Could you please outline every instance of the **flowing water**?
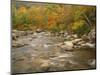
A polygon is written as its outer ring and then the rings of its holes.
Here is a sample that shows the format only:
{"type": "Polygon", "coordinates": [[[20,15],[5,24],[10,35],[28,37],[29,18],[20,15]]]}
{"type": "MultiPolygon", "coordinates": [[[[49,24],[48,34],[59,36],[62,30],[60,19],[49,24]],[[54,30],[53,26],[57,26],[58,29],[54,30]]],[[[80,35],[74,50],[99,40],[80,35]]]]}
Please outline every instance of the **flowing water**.
{"type": "Polygon", "coordinates": [[[64,41],[65,40],[61,38],[63,37],[48,36],[44,35],[46,33],[39,33],[34,35],[36,35],[36,37],[29,40],[30,36],[23,38],[21,38],[19,39],[23,41],[21,42],[26,42],[27,44],[27,45],[20,47],[12,47],[12,54],[11,52],[12,58],[12,73],[28,73],[33,72],[31,73],[39,72],[43,72],[60,71],[77,70],[84,69],[95,69],[96,67],[95,62],[96,64],[96,53],[95,49],[91,48],[84,48],[74,49],[71,51],[65,51],[60,48],[61,47],[56,46],[56,44],[60,44],[59,43],[64,41]]]}

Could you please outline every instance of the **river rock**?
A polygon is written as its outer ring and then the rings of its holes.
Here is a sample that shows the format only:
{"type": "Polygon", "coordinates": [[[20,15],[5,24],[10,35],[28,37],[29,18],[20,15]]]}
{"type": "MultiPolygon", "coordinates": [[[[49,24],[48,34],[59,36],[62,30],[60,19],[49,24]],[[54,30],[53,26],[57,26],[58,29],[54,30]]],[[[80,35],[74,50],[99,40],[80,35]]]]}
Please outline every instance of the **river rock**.
{"type": "Polygon", "coordinates": [[[63,45],[61,45],[61,47],[62,49],[67,50],[72,50],[73,48],[73,43],[70,41],[66,41],[66,43],[65,41],[63,45]]]}
{"type": "Polygon", "coordinates": [[[88,36],[89,40],[93,42],[95,42],[96,37],[96,33],[95,29],[93,29],[89,32],[88,36]]]}
{"type": "Polygon", "coordinates": [[[87,35],[85,34],[81,37],[82,39],[88,42],[94,43],[96,40],[96,33],[95,29],[92,29],[87,35]]]}
{"type": "Polygon", "coordinates": [[[93,68],[97,67],[96,66],[96,60],[94,59],[92,59],[88,61],[88,65],[89,65],[93,68]]]}
{"type": "Polygon", "coordinates": [[[95,44],[93,43],[94,44],[90,43],[85,43],[84,47],[85,46],[86,47],[95,48],[95,44]]]}
{"type": "Polygon", "coordinates": [[[70,40],[71,36],[69,35],[68,34],[65,38],[65,40],[70,40]]]}
{"type": "Polygon", "coordinates": [[[26,31],[27,34],[33,34],[33,31],[26,31]]]}
{"type": "Polygon", "coordinates": [[[50,32],[46,32],[45,35],[46,36],[50,36],[52,34],[50,32]]]}
{"type": "Polygon", "coordinates": [[[38,33],[42,32],[43,30],[39,28],[35,31],[38,33]]]}
{"type": "Polygon", "coordinates": [[[83,40],[80,38],[78,39],[76,39],[72,40],[72,44],[73,42],[74,44],[79,42],[83,40]]]}
{"type": "Polygon", "coordinates": [[[91,48],[95,48],[95,44],[89,43],[85,43],[81,44],[81,47],[86,47],[91,48]]]}
{"type": "Polygon", "coordinates": [[[59,34],[64,34],[64,31],[60,31],[59,34]]]}
{"type": "Polygon", "coordinates": [[[24,43],[20,43],[16,42],[12,44],[12,47],[21,47],[25,45],[24,43]]]}
{"type": "Polygon", "coordinates": [[[12,40],[17,40],[17,38],[15,34],[16,33],[12,33],[12,40]]]}
{"type": "Polygon", "coordinates": [[[50,60],[45,60],[41,62],[43,63],[39,66],[42,68],[48,69],[46,68],[50,67],[50,60]]]}
{"type": "Polygon", "coordinates": [[[83,39],[83,40],[88,42],[89,40],[88,36],[84,34],[84,35],[80,37],[83,39]]]}
{"type": "Polygon", "coordinates": [[[81,40],[83,41],[80,41],[76,44],[79,44],[80,45],[85,43],[85,41],[81,40]]]}
{"type": "Polygon", "coordinates": [[[72,37],[74,38],[78,38],[77,34],[73,34],[72,37]]]}
{"type": "Polygon", "coordinates": [[[18,30],[12,30],[12,33],[14,33],[18,32],[18,30]]]}

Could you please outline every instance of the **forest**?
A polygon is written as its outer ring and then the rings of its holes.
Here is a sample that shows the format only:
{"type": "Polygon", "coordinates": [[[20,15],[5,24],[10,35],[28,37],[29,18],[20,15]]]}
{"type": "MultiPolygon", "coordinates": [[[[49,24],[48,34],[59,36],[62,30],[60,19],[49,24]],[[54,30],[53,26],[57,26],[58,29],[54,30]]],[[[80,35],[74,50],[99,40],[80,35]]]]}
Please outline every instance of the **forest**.
{"type": "Polygon", "coordinates": [[[27,4],[24,2],[20,3],[20,5],[17,4],[19,3],[13,3],[12,8],[12,22],[13,26],[11,26],[15,29],[20,30],[30,30],[35,31],[37,29],[45,30],[50,31],[57,32],[64,31],[68,31],[70,33],[76,33],[80,35],[82,35],[89,32],[92,28],[95,28],[96,24],[96,7],[94,6],[88,6],[72,5],[68,4],[70,5],[62,4],[53,4],[45,3],[47,4],[39,3],[33,3],[33,4],[31,3],[27,4]]]}

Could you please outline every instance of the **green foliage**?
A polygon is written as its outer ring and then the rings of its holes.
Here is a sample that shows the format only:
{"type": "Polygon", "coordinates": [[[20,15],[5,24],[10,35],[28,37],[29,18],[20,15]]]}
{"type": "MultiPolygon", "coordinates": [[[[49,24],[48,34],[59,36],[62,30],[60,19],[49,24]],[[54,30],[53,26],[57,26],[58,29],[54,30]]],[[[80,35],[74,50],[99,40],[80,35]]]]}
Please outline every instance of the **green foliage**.
{"type": "Polygon", "coordinates": [[[15,4],[12,5],[12,20],[13,26],[11,26],[15,29],[24,30],[34,30],[38,28],[43,29],[44,29],[56,32],[65,31],[69,30],[67,31],[69,32],[76,33],[80,35],[82,35],[88,33],[90,30],[90,28],[95,27],[96,19],[96,7],[92,6],[88,6],[70,5],[54,4],[50,4],[48,3],[44,4],[40,3],[42,4],[37,3],[29,6],[28,7],[27,9],[27,5],[22,6],[24,5],[18,7],[15,2],[15,4]]]}
{"type": "Polygon", "coordinates": [[[54,32],[58,32],[66,30],[67,28],[65,24],[58,24],[60,25],[57,24],[55,25],[53,25],[53,26],[50,30],[54,32]]]}
{"type": "Polygon", "coordinates": [[[90,31],[90,27],[86,24],[84,20],[80,20],[80,21],[74,23],[72,27],[72,28],[74,32],[75,33],[76,33],[80,36],[84,34],[86,34],[90,31]]]}
{"type": "Polygon", "coordinates": [[[50,29],[54,32],[59,32],[60,30],[58,26],[56,25],[52,28],[50,29]]]}

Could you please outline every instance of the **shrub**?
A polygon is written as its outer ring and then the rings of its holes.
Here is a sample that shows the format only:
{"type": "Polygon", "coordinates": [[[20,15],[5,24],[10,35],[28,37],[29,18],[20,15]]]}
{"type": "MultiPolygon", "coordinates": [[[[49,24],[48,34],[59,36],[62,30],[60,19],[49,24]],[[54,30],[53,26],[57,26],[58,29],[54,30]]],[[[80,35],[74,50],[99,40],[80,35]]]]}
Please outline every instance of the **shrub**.
{"type": "Polygon", "coordinates": [[[79,21],[74,22],[73,26],[72,27],[73,32],[78,34],[80,36],[84,34],[86,34],[90,31],[90,27],[87,25],[85,21],[81,20],[79,21]]]}

